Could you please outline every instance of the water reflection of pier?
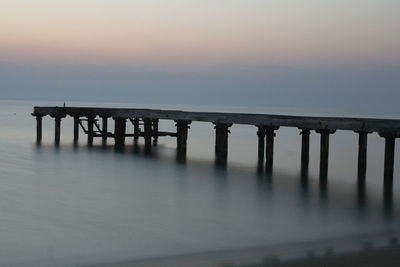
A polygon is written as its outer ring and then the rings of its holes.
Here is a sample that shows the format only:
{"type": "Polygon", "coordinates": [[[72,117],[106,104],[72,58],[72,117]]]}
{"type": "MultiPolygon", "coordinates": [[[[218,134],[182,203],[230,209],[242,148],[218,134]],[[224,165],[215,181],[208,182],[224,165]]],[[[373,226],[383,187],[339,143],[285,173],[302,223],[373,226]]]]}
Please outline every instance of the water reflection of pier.
{"type": "Polygon", "coordinates": [[[82,128],[87,137],[88,144],[92,146],[94,138],[101,138],[105,145],[108,138],[114,138],[115,149],[124,149],[125,137],[133,137],[136,143],[140,138],[144,138],[146,152],[151,151],[152,145],[158,144],[158,138],[166,136],[175,137],[177,141],[177,152],[178,158],[182,159],[186,157],[188,130],[192,121],[210,122],[214,124],[215,132],[215,147],[216,163],[223,166],[227,164],[228,150],[228,140],[229,128],[234,124],[252,125],[257,127],[258,145],[258,168],[260,172],[271,173],[273,168],[274,150],[274,140],[277,130],[281,127],[294,127],[300,129],[302,143],[301,156],[302,178],[308,177],[310,135],[313,130],[321,136],[320,153],[320,179],[321,189],[326,188],[328,173],[329,145],[329,136],[339,130],[352,131],[358,134],[359,138],[358,165],[358,185],[362,192],[364,187],[367,164],[367,140],[368,134],[377,133],[385,139],[384,172],[384,189],[385,197],[391,199],[393,187],[394,155],[395,139],[400,137],[400,120],[357,118],[286,116],[278,115],[230,113],[200,112],[190,112],[171,110],[137,109],[106,108],[70,107],[35,107],[32,115],[36,117],[37,123],[37,142],[40,143],[42,139],[42,118],[48,115],[55,119],[55,141],[56,145],[60,143],[61,129],[61,120],[67,116],[73,117],[74,121],[73,133],[75,143],[79,138],[79,128],[82,128]],[[159,131],[159,120],[165,120],[176,121],[176,132],[159,131]],[[114,131],[108,131],[108,118],[114,119],[114,131]],[[127,123],[131,123],[134,129],[132,133],[127,133],[127,123]]]}

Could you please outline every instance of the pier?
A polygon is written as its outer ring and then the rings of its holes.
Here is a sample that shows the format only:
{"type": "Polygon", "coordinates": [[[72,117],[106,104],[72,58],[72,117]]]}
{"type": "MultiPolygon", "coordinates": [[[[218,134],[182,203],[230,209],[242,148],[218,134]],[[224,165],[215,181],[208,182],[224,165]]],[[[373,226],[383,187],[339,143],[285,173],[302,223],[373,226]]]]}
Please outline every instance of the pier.
{"type": "Polygon", "coordinates": [[[368,134],[375,133],[385,139],[384,169],[383,182],[385,195],[392,195],[393,185],[395,139],[400,137],[400,120],[384,119],[333,117],[294,116],[259,114],[208,112],[190,112],[175,110],[138,109],[128,108],[57,107],[35,107],[32,115],[36,117],[37,127],[37,142],[40,143],[42,139],[42,125],[43,117],[49,116],[53,118],[55,123],[55,144],[59,145],[61,136],[61,121],[68,116],[73,118],[74,122],[73,130],[75,143],[79,140],[79,127],[87,136],[88,146],[92,146],[94,138],[101,138],[104,144],[108,138],[114,138],[115,149],[124,149],[126,137],[133,137],[135,142],[143,137],[146,151],[150,153],[152,146],[157,145],[159,137],[169,136],[176,138],[178,157],[182,159],[186,158],[187,142],[190,125],[193,121],[208,122],[215,127],[215,162],[219,165],[226,166],[228,155],[228,140],[230,128],[233,124],[249,125],[255,128],[254,138],[258,138],[258,165],[259,172],[272,173],[274,156],[274,139],[280,127],[291,127],[299,129],[301,136],[301,164],[302,174],[308,170],[310,134],[312,130],[320,135],[320,178],[322,184],[326,183],[328,175],[329,149],[329,137],[338,130],[355,132],[359,136],[358,165],[358,173],[359,185],[364,183],[367,164],[367,142],[368,134]],[[159,129],[159,120],[167,120],[175,122],[176,132],[166,132],[159,129]],[[132,123],[134,131],[129,134],[126,130],[127,123],[132,123]],[[108,119],[114,119],[114,129],[108,129],[108,119]]]}

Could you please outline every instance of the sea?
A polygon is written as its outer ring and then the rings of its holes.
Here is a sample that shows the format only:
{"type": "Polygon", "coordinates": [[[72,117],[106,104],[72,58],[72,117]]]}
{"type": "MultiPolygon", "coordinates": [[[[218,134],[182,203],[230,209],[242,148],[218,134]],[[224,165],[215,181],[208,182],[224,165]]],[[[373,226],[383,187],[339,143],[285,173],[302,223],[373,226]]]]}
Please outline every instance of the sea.
{"type": "MultiPolygon", "coordinates": [[[[271,247],[319,241],[322,245],[329,240],[345,239],[357,242],[366,236],[390,237],[400,231],[400,180],[400,146],[396,146],[393,198],[388,202],[383,193],[384,140],[375,133],[368,135],[368,163],[365,188],[357,184],[358,134],[348,131],[338,131],[330,137],[330,146],[328,184],[322,190],[319,178],[319,148],[320,136],[313,131],[310,137],[310,162],[307,176],[302,175],[300,162],[301,136],[298,129],[281,127],[276,133],[273,174],[258,173],[257,168],[257,127],[245,125],[234,125],[230,128],[228,160],[226,168],[216,167],[214,153],[215,131],[212,123],[194,122],[190,125],[186,161],[177,160],[175,137],[160,137],[151,154],[144,153],[144,142],[141,138],[136,146],[132,138],[126,138],[126,148],[123,152],[114,150],[112,138],[105,147],[97,138],[92,147],[87,146],[86,137],[81,130],[78,145],[73,144],[73,119],[68,117],[62,120],[60,147],[54,145],[54,119],[43,117],[43,142],[36,145],[36,120],[31,115],[34,106],[62,106],[63,102],[4,101],[0,102],[0,266],[94,266],[113,263],[217,251],[241,250],[266,246],[271,247]]],[[[161,105],[150,105],[126,103],[88,103],[70,102],[67,106],[154,108],[160,109],[324,116],[342,116],[388,118],[400,118],[400,113],[365,112],[300,108],[161,105]]],[[[174,121],[160,121],[160,131],[175,131],[174,121]]],[[[133,132],[133,125],[128,125],[128,132],[133,132]]],[[[110,119],[110,129],[114,125],[110,119]]]]}

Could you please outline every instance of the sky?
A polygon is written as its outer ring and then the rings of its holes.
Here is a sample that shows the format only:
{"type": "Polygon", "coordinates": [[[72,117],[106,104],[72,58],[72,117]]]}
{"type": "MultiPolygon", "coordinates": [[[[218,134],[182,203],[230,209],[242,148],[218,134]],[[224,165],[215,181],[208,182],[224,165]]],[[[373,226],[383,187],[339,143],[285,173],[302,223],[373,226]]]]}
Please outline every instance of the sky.
{"type": "Polygon", "coordinates": [[[395,108],[400,99],[400,0],[209,0],[34,0],[0,0],[0,99],[122,101],[148,103],[253,105],[311,105],[313,101],[319,105],[350,105],[354,103],[367,106],[375,103],[376,107],[391,105],[395,108]]]}

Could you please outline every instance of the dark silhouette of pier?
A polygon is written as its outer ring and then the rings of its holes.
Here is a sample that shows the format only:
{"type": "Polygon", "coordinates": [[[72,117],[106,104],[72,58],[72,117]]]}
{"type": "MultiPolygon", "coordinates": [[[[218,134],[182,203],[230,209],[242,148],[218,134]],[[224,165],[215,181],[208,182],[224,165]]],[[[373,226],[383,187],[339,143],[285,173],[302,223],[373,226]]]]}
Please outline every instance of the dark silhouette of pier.
{"type": "Polygon", "coordinates": [[[192,121],[210,122],[215,126],[215,160],[217,165],[226,166],[228,154],[228,142],[229,128],[234,124],[252,125],[257,127],[258,145],[258,168],[260,172],[264,171],[268,174],[272,172],[274,155],[274,140],[277,130],[281,127],[294,127],[300,130],[302,143],[301,152],[301,164],[302,176],[308,176],[310,134],[313,130],[321,136],[320,153],[320,181],[322,186],[326,185],[328,174],[329,150],[329,136],[339,130],[352,131],[359,135],[358,168],[358,182],[360,187],[364,186],[367,163],[367,134],[378,133],[385,141],[384,170],[384,180],[383,184],[385,197],[391,198],[393,187],[394,157],[395,139],[400,137],[400,120],[384,119],[333,117],[293,116],[279,115],[205,112],[191,112],[171,110],[109,108],[68,107],[35,107],[32,115],[36,117],[37,123],[37,142],[40,143],[42,139],[42,117],[49,116],[55,119],[55,142],[57,146],[60,142],[62,119],[70,115],[74,120],[73,130],[75,143],[79,138],[79,128],[82,128],[87,137],[88,145],[92,146],[94,138],[101,138],[104,144],[109,137],[114,139],[115,149],[123,149],[125,145],[125,137],[133,137],[136,143],[139,138],[143,138],[145,143],[145,151],[150,152],[153,145],[157,145],[159,137],[169,136],[177,139],[177,157],[183,160],[186,156],[188,132],[192,121]],[[159,120],[165,120],[176,121],[176,132],[159,131],[159,120]],[[133,133],[126,132],[126,123],[132,123],[134,129],[133,133]],[[114,129],[110,131],[108,127],[108,121],[111,117],[114,121],[114,129]]]}

